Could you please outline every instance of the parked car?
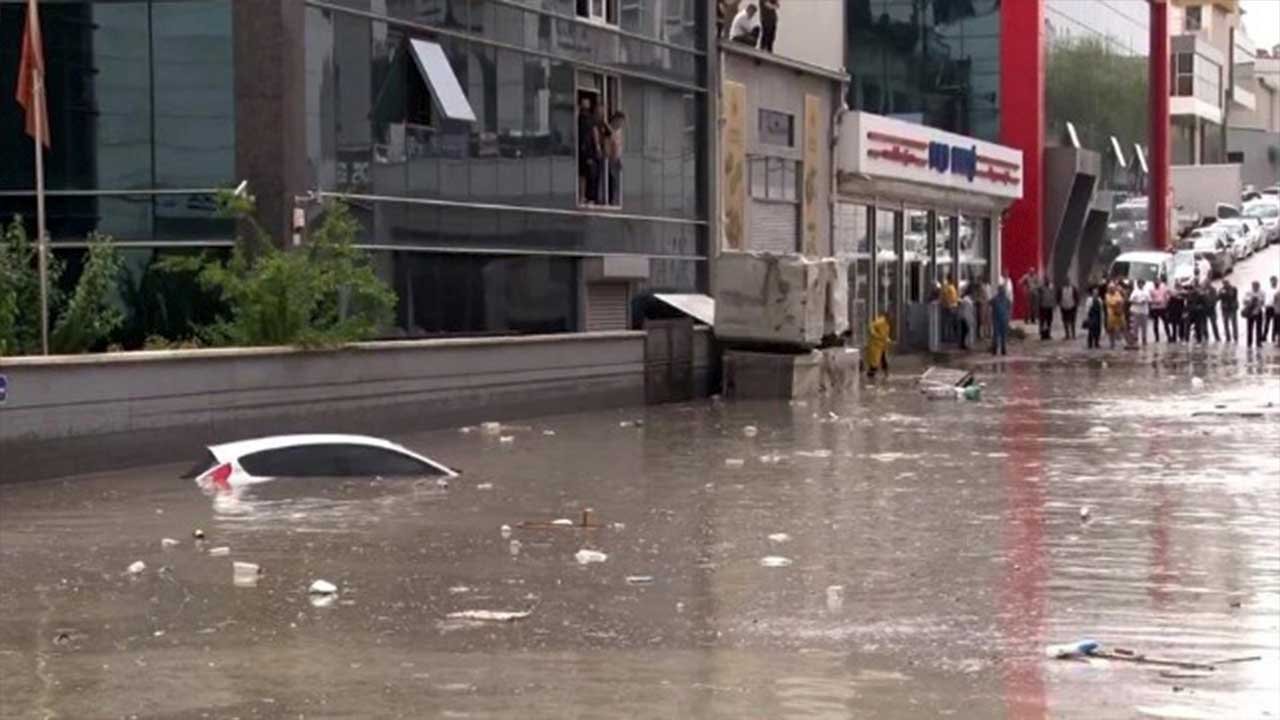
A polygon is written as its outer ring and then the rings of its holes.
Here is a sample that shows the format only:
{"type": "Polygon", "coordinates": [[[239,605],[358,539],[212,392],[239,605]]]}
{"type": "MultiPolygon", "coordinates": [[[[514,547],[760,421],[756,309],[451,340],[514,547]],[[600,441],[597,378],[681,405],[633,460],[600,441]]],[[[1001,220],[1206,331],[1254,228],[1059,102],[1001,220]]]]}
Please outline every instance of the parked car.
{"type": "Polygon", "coordinates": [[[1173,266],[1173,255],[1167,252],[1151,251],[1137,251],[1122,253],[1112,262],[1108,271],[1107,278],[1113,278],[1120,277],[1135,280],[1143,280],[1150,283],[1161,277],[1167,278],[1172,276],[1173,266]]]}
{"type": "Polygon", "coordinates": [[[1209,276],[1212,270],[1209,261],[1192,250],[1182,250],[1173,254],[1172,261],[1172,268],[1169,275],[1170,283],[1176,285],[1193,282],[1197,269],[1201,279],[1209,276]]]}
{"type": "Polygon", "coordinates": [[[1245,205],[1244,216],[1257,219],[1262,223],[1264,236],[1266,243],[1280,243],[1280,200],[1268,200],[1264,199],[1245,205]]]}
{"type": "Polygon", "coordinates": [[[1218,220],[1215,225],[1228,229],[1232,237],[1233,249],[1243,238],[1244,255],[1236,255],[1237,259],[1243,259],[1266,246],[1266,242],[1261,222],[1256,218],[1246,217],[1218,220]]]}
{"type": "Polygon", "coordinates": [[[204,490],[224,491],[276,478],[301,477],[455,477],[457,472],[443,465],[387,440],[367,436],[334,434],[305,434],[272,436],[208,446],[206,454],[182,477],[195,480],[204,490]]]}
{"type": "Polygon", "coordinates": [[[1230,242],[1224,234],[1207,234],[1194,238],[1192,249],[1197,259],[1203,259],[1208,262],[1210,270],[1210,278],[1222,277],[1229,273],[1234,265],[1234,258],[1230,250],[1230,242]]]}

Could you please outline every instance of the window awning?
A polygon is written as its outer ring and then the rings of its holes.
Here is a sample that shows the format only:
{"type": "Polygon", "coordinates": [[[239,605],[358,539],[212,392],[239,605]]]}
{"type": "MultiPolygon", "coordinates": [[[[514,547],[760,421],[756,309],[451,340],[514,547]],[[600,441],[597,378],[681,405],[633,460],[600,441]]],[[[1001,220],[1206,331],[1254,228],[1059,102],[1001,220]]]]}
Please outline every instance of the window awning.
{"type": "Polygon", "coordinates": [[[657,293],[653,296],[660,301],[691,317],[700,322],[714,327],[715,321],[715,301],[712,297],[702,294],[681,294],[657,293]]]}
{"type": "Polygon", "coordinates": [[[415,63],[427,84],[436,107],[445,118],[458,121],[475,122],[476,116],[442,48],[438,43],[413,38],[410,42],[415,63]]]}
{"type": "Polygon", "coordinates": [[[465,122],[476,122],[476,116],[442,48],[438,43],[415,39],[397,50],[391,62],[387,76],[374,101],[371,117],[380,122],[401,122],[404,118],[406,95],[406,73],[416,72],[408,69],[407,55],[413,57],[413,65],[426,88],[436,112],[444,119],[465,122]]]}

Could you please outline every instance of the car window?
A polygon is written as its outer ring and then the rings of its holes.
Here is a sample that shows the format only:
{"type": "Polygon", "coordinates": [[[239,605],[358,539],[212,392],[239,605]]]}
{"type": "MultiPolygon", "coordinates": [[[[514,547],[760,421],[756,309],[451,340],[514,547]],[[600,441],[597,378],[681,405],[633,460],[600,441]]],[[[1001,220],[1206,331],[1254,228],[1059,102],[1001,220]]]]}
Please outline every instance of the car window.
{"type": "Polygon", "coordinates": [[[219,463],[210,451],[206,450],[201,456],[199,460],[194,463],[188,471],[181,475],[181,479],[194,479],[199,477],[219,463]]]}
{"type": "Polygon", "coordinates": [[[427,476],[444,474],[436,467],[395,451],[363,445],[334,443],[296,446],[264,451],[244,456],[238,462],[251,475],[263,477],[322,477],[427,476]]]}

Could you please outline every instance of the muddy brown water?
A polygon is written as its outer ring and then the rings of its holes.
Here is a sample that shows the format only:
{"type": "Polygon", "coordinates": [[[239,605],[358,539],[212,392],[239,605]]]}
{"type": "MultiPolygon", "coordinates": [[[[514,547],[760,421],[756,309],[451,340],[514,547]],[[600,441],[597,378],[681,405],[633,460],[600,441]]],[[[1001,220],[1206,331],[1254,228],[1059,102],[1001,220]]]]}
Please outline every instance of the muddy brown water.
{"type": "Polygon", "coordinates": [[[210,498],[177,477],[190,461],[126,472],[0,487],[0,715],[7,718],[398,717],[1017,718],[1280,718],[1280,416],[1192,418],[1195,411],[1280,405],[1280,351],[1158,349],[1136,354],[1069,351],[977,367],[987,385],[982,402],[927,401],[905,377],[866,388],[857,399],[803,403],[715,403],[543,418],[506,427],[511,445],[477,429],[404,436],[405,444],[467,471],[446,489],[430,481],[277,481],[234,496],[210,498]],[[1204,662],[1235,656],[1262,656],[1200,677],[1171,678],[1146,665],[1048,660],[1045,645],[1085,638],[1167,658],[1204,662]],[[578,517],[589,506],[604,527],[592,530],[519,528],[518,522],[578,517]],[[449,612],[478,609],[533,612],[516,623],[479,623],[448,619],[449,612]],[[256,588],[233,585],[231,562],[240,560],[264,567],[256,588]],[[314,607],[306,589],[317,578],[340,586],[332,605],[314,607]],[[607,553],[605,562],[579,566],[573,555],[583,547],[607,553]],[[191,539],[195,527],[208,535],[202,550],[191,539]],[[789,566],[765,567],[765,557],[787,558],[789,566]],[[148,567],[135,577],[125,569],[139,559],[148,567]],[[499,531],[511,524],[519,553],[499,531]]]}

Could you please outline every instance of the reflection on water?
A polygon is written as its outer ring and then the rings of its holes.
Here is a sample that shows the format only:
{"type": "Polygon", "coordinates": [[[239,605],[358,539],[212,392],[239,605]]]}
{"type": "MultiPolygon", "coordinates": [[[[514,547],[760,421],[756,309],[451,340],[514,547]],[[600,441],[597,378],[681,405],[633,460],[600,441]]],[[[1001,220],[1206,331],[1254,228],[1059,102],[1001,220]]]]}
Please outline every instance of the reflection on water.
{"type": "Polygon", "coordinates": [[[650,409],[642,427],[619,427],[636,412],[556,417],[512,430],[512,444],[478,433],[440,432],[401,440],[470,472],[444,489],[429,481],[281,481],[210,499],[168,468],[0,489],[0,704],[5,717],[129,715],[347,716],[882,717],[1280,717],[1280,418],[1191,417],[1198,409],[1280,401],[1275,363],[1242,353],[1237,357],[1166,358],[1155,361],[1001,363],[984,369],[984,402],[929,401],[902,380],[883,383],[849,403],[710,403],[650,409]],[[1201,678],[1164,678],[1158,669],[1129,663],[1048,661],[1044,645],[1087,638],[1157,656],[1205,662],[1261,654],[1201,678]],[[195,527],[232,555],[214,559],[189,539],[166,551],[160,537],[188,538],[195,527]],[[533,612],[528,618],[505,622],[447,621],[449,612],[533,612]],[[311,607],[306,588],[320,578],[341,588],[328,607],[311,607]],[[590,507],[600,526],[583,529],[541,525],[590,507]],[[262,566],[256,588],[233,585],[233,560],[262,566]],[[584,548],[607,553],[606,562],[578,565],[573,555],[584,548]],[[139,558],[153,569],[134,579],[121,571],[139,558]],[[1208,385],[1193,392],[1193,373],[1208,385]]]}

